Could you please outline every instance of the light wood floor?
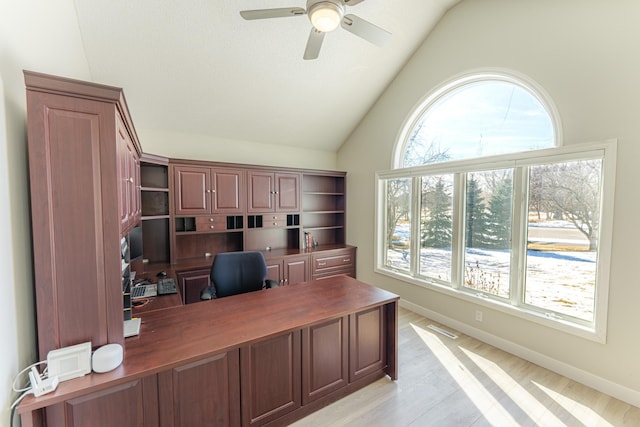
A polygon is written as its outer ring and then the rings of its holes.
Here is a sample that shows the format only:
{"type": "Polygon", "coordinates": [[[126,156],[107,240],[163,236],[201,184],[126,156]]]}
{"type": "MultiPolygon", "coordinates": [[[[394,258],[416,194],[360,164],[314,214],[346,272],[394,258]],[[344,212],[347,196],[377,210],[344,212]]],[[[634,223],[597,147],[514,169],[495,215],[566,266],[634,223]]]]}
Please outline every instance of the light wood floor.
{"type": "Polygon", "coordinates": [[[411,311],[399,309],[399,379],[395,382],[385,378],[295,423],[294,427],[321,426],[386,426],[604,426],[640,426],[640,409],[604,394],[470,337],[460,334],[455,341],[427,328],[429,324],[439,325],[411,311]]]}

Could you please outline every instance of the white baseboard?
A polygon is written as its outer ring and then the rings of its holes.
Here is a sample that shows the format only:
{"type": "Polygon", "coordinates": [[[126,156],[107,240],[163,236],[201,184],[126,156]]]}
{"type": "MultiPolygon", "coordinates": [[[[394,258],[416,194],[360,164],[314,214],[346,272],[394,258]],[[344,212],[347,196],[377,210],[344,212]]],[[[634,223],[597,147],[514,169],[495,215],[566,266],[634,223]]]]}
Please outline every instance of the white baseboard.
{"type": "Polygon", "coordinates": [[[636,407],[640,407],[640,392],[621,385],[547,356],[484,331],[473,327],[468,324],[452,319],[441,314],[402,299],[399,304],[402,307],[426,317],[500,349],[585,385],[636,407]]]}

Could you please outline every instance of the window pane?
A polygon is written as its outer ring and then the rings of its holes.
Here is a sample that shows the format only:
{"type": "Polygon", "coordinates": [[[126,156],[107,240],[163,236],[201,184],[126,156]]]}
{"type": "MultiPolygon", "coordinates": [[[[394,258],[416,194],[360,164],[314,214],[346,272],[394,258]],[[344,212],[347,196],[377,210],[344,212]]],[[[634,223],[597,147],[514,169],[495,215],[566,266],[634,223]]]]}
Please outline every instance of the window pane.
{"type": "Polygon", "coordinates": [[[409,271],[410,267],[410,244],[411,222],[411,194],[412,182],[411,178],[402,178],[398,179],[390,179],[386,181],[386,230],[385,243],[386,247],[385,260],[385,265],[397,269],[409,271]]]}
{"type": "Polygon", "coordinates": [[[464,287],[504,298],[509,298],[509,279],[511,247],[512,187],[513,171],[510,169],[471,173],[467,174],[465,198],[464,255],[464,287]]]}
{"type": "Polygon", "coordinates": [[[420,233],[421,244],[419,269],[420,275],[441,281],[451,282],[452,254],[452,243],[453,187],[453,175],[439,175],[437,176],[426,176],[422,178],[420,233]]]}
{"type": "Polygon", "coordinates": [[[451,160],[463,159],[552,147],[555,143],[553,124],[549,113],[534,94],[522,86],[510,82],[498,80],[488,80],[464,84],[443,95],[429,106],[409,134],[403,158],[403,167],[422,165],[451,160]]]}
{"type": "Polygon", "coordinates": [[[526,272],[525,303],[544,309],[593,322],[593,314],[596,280],[596,267],[598,244],[602,160],[598,159],[568,162],[530,167],[528,212],[529,216],[526,272]]]}

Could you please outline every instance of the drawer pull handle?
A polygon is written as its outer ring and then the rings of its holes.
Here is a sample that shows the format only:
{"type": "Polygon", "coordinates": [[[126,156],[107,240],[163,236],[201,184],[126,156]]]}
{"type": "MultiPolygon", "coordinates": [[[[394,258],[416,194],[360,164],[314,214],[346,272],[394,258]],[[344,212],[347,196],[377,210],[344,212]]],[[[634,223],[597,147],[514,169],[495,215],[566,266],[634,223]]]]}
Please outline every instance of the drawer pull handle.
{"type": "Polygon", "coordinates": [[[346,258],[342,260],[344,261],[342,262],[345,262],[346,263],[351,261],[350,258],[346,258]]]}
{"type": "Polygon", "coordinates": [[[318,266],[325,266],[326,264],[326,262],[318,262],[318,266]]]}
{"type": "Polygon", "coordinates": [[[209,218],[209,221],[212,222],[215,220],[213,218],[209,218]]]}
{"type": "Polygon", "coordinates": [[[214,229],[214,225],[210,225],[210,229],[214,229]]]}

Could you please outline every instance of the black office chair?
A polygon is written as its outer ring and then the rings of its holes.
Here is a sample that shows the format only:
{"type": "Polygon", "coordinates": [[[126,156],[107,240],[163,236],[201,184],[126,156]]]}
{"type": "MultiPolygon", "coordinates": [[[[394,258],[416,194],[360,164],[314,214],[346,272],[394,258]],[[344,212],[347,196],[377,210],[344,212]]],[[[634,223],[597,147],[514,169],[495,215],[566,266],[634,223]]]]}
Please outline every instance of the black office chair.
{"type": "Polygon", "coordinates": [[[241,252],[234,252],[218,253],[215,257],[211,267],[210,277],[212,282],[210,286],[202,290],[200,296],[200,300],[207,300],[229,296],[278,286],[278,282],[273,280],[265,280],[267,273],[266,263],[262,253],[253,251],[241,252]]]}

